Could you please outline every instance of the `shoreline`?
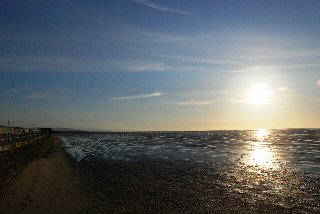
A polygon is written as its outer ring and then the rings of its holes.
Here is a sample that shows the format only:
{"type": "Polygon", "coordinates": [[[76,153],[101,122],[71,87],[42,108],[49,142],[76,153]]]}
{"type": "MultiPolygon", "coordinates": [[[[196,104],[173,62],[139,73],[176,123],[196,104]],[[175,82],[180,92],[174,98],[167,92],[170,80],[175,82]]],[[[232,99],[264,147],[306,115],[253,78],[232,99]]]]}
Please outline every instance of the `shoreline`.
{"type": "MultiPolygon", "coordinates": [[[[297,198],[284,198],[280,196],[268,195],[260,184],[255,186],[253,192],[266,198],[253,197],[245,192],[234,192],[228,183],[240,188],[249,184],[237,182],[238,176],[226,171],[205,165],[195,165],[184,163],[173,163],[169,161],[154,161],[145,159],[138,161],[108,161],[92,155],[80,161],[74,160],[71,155],[65,152],[62,143],[58,137],[53,135],[51,142],[42,142],[38,144],[31,144],[21,148],[9,155],[21,160],[17,165],[12,164],[11,172],[0,178],[6,177],[6,187],[1,186],[0,213],[125,213],[129,212],[138,213],[149,213],[157,211],[159,213],[277,213],[310,212],[319,210],[319,206],[310,202],[302,202],[297,198]],[[283,199],[283,203],[293,199],[300,204],[285,203],[280,205],[278,199],[283,199]]],[[[295,175],[286,174],[275,178],[275,182],[285,179],[296,179],[295,175]]],[[[239,177],[246,177],[248,182],[257,177],[253,174],[239,175],[239,177]]],[[[297,194],[293,197],[302,197],[297,194]]],[[[291,190],[296,190],[299,186],[291,190]]]]}

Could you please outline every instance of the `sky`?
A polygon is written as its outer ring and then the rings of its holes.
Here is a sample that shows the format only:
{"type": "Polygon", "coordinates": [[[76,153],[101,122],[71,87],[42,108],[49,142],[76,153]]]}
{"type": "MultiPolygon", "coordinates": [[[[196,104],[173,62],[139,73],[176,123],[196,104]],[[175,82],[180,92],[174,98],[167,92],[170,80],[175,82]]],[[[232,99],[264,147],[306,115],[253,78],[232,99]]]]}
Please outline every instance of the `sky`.
{"type": "Polygon", "coordinates": [[[320,1],[316,0],[267,0],[132,0],[97,0],[29,1],[1,0],[0,5],[0,124],[6,124],[9,118],[11,125],[27,127],[55,127],[99,131],[201,130],[279,128],[320,128],[320,1]],[[254,89],[258,86],[262,86],[263,90],[254,89]]]}

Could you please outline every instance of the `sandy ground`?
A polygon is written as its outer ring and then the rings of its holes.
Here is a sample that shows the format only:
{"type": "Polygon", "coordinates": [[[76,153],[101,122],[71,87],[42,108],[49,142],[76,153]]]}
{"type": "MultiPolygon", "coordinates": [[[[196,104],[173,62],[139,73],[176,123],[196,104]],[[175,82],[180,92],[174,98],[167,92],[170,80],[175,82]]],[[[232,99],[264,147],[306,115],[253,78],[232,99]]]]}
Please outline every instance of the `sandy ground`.
{"type": "Polygon", "coordinates": [[[41,158],[32,162],[16,176],[13,182],[6,190],[5,197],[0,200],[0,213],[77,213],[81,213],[85,211],[86,201],[85,197],[75,176],[74,173],[67,161],[59,141],[56,138],[53,142],[53,150],[45,158],[41,158]]]}

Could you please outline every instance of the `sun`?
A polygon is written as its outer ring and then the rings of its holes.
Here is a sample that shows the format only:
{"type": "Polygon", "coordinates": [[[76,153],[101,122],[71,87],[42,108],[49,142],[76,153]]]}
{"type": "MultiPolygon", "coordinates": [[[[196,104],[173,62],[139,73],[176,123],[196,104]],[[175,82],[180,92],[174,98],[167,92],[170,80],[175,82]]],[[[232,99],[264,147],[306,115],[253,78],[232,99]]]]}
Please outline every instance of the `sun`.
{"type": "Polygon", "coordinates": [[[249,102],[255,105],[259,106],[264,105],[269,103],[270,99],[270,92],[265,84],[256,84],[252,86],[248,93],[249,97],[249,102]]]}

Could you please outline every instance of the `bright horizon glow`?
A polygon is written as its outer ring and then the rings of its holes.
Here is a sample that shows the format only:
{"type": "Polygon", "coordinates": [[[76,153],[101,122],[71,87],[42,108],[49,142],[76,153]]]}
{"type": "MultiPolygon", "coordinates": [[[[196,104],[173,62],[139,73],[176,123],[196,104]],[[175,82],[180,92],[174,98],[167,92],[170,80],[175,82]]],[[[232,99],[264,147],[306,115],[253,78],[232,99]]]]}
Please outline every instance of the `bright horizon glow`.
{"type": "Polygon", "coordinates": [[[270,99],[270,92],[267,88],[266,85],[262,84],[256,84],[252,86],[249,92],[249,102],[255,105],[259,106],[264,105],[269,103],[270,99]]]}

